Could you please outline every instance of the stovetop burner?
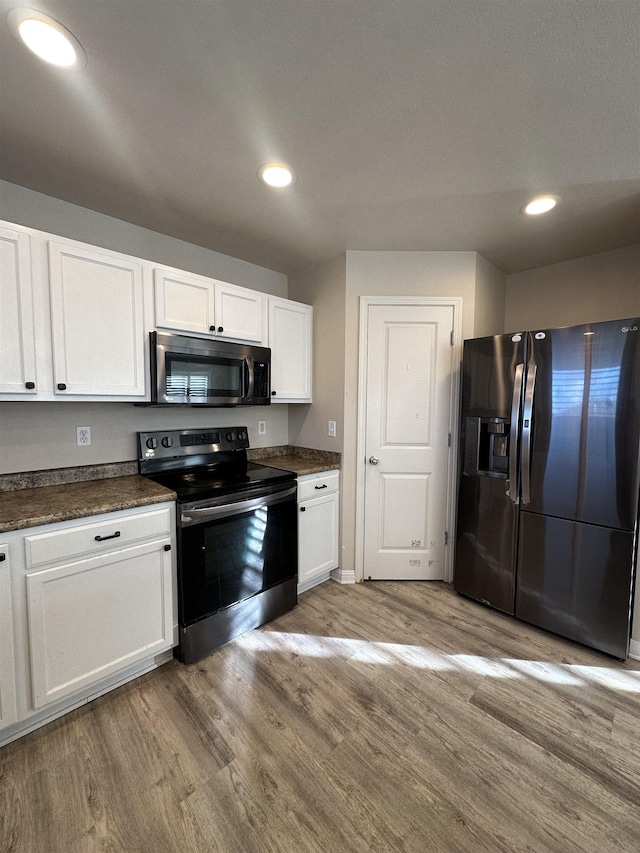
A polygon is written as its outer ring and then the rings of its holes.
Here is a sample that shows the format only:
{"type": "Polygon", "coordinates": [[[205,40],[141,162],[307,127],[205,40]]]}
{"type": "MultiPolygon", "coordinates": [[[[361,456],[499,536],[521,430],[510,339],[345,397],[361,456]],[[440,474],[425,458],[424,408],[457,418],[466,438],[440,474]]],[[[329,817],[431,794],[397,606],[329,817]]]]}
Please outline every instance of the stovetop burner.
{"type": "Polygon", "coordinates": [[[259,488],[265,485],[295,479],[295,473],[247,461],[248,436],[247,427],[211,428],[138,433],[139,469],[141,474],[176,492],[179,501],[192,500],[259,488]]]}

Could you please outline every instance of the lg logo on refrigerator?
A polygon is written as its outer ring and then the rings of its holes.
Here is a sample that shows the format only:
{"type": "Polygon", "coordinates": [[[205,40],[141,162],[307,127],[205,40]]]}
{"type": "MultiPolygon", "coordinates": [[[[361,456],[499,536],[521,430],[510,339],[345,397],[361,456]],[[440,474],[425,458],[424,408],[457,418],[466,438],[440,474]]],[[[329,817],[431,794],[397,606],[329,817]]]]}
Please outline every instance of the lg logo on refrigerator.
{"type": "Polygon", "coordinates": [[[623,326],[620,330],[624,333],[630,332],[634,332],[638,331],[638,325],[635,325],[630,327],[628,326],[623,326]]]}

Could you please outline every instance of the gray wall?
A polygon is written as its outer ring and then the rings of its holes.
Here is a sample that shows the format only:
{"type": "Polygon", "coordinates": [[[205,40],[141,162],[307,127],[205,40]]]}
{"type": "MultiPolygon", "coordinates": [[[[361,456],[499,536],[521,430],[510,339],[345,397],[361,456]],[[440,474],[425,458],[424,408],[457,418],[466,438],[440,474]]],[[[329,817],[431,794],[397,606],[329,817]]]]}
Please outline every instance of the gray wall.
{"type": "Polygon", "coordinates": [[[4,181],[0,181],[0,219],[130,255],[283,297],[288,297],[287,277],[280,273],[134,225],[4,181]]]}
{"type": "Polygon", "coordinates": [[[625,248],[584,257],[511,275],[506,277],[505,332],[542,327],[554,327],[639,316],[640,312],[640,244],[625,248]]]}
{"type": "Polygon", "coordinates": [[[506,277],[504,273],[480,255],[476,253],[475,298],[474,329],[474,337],[479,337],[496,334],[498,329],[502,332],[501,325],[505,310],[505,295],[506,277]]]}
{"type": "Polygon", "coordinates": [[[314,326],[313,405],[290,405],[289,410],[289,435],[291,444],[333,451],[342,452],[344,409],[345,314],[346,271],[346,255],[342,254],[333,259],[306,269],[289,278],[289,294],[291,298],[314,306],[314,326]],[[337,425],[337,437],[328,437],[328,420],[335,420],[337,425]]]}

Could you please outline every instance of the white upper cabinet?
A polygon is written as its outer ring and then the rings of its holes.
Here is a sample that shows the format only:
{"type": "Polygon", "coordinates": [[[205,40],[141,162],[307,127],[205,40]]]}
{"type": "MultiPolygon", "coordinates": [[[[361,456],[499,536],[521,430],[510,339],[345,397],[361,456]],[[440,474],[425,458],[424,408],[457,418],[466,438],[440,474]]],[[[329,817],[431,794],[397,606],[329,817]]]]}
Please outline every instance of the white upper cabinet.
{"type": "Polygon", "coordinates": [[[313,310],[311,306],[276,297],[269,297],[269,345],[272,351],[271,373],[272,403],[312,402],[312,330],[313,310]]]}
{"type": "Polygon", "coordinates": [[[132,258],[111,252],[59,241],[49,240],[49,262],[54,378],[54,393],[62,395],[82,395],[118,397],[143,397],[145,392],[144,357],[143,283],[142,264],[132,258]]]}
{"type": "Polygon", "coordinates": [[[155,309],[155,323],[158,328],[163,329],[208,334],[214,331],[214,282],[201,276],[159,268],[154,270],[155,309]]]}
{"type": "Polygon", "coordinates": [[[32,282],[31,275],[30,235],[0,226],[0,394],[35,395],[37,391],[32,282]]]}
{"type": "Polygon", "coordinates": [[[265,341],[266,309],[266,296],[259,292],[221,282],[215,282],[215,312],[216,332],[218,336],[233,338],[260,344],[265,341]]]}
{"type": "Polygon", "coordinates": [[[154,268],[156,327],[162,329],[262,344],[265,338],[266,314],[266,297],[262,293],[205,277],[165,268],[154,268]]]}

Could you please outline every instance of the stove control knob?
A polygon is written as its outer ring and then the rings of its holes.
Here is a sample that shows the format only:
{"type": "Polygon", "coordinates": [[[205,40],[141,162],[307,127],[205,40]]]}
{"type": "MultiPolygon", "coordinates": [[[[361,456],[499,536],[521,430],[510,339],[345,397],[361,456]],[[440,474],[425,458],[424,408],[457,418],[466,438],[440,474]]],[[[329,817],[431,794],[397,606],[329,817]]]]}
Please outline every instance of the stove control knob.
{"type": "Polygon", "coordinates": [[[146,442],[146,446],[150,449],[154,449],[158,447],[158,442],[156,438],[148,438],[146,442]]]}
{"type": "Polygon", "coordinates": [[[238,439],[242,441],[246,440],[247,439],[247,435],[246,431],[242,430],[243,431],[239,431],[238,435],[238,439]]]}
{"type": "Polygon", "coordinates": [[[168,448],[172,446],[174,442],[172,437],[168,436],[166,436],[161,439],[161,443],[163,447],[168,448]]]}
{"type": "Polygon", "coordinates": [[[230,442],[234,440],[235,438],[235,434],[231,431],[226,433],[226,440],[230,442]]]}

